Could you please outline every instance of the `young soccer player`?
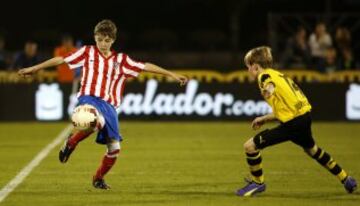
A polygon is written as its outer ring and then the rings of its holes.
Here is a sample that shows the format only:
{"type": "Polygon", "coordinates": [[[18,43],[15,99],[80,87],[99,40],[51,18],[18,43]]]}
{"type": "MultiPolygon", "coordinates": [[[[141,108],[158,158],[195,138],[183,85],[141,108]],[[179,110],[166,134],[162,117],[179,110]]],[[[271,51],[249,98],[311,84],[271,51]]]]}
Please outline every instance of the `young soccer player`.
{"type": "Polygon", "coordinates": [[[114,165],[120,150],[120,142],[122,138],[119,132],[118,117],[115,109],[119,106],[127,78],[138,76],[140,72],[145,71],[165,75],[173,78],[183,85],[188,81],[186,77],[172,72],[150,63],[145,63],[134,61],[127,55],[123,53],[117,53],[111,49],[116,38],[117,28],[115,24],[110,20],[102,20],[96,25],[94,30],[95,46],[85,46],[64,58],[62,57],[56,57],[34,66],[19,70],[19,74],[24,76],[32,74],[39,70],[46,68],[55,66],[66,63],[73,69],[82,66],[83,73],[81,81],[81,86],[78,95],[78,106],[85,105],[90,105],[96,108],[97,112],[99,112],[105,121],[105,124],[99,124],[94,128],[90,128],[84,131],[79,131],[73,130],[66,142],[59,152],[59,158],[62,163],[68,162],[67,161],[79,142],[83,140],[97,130],[98,130],[96,142],[107,146],[107,152],[104,156],[100,165],[93,177],[93,187],[101,189],[109,189],[110,187],[104,182],[104,177],[114,165]]]}
{"type": "Polygon", "coordinates": [[[256,78],[262,95],[267,102],[272,108],[272,113],[259,117],[255,118],[252,123],[252,129],[257,130],[265,123],[272,120],[276,120],[280,121],[280,125],[274,128],[264,130],[248,140],[244,145],[247,162],[250,168],[251,179],[247,180],[248,184],[237,191],[237,195],[242,196],[251,196],[257,193],[264,192],[266,187],[262,169],[262,160],[260,150],[286,141],[290,141],[303,148],[305,152],[336,176],[344,186],[347,192],[351,193],[356,189],[357,185],[355,179],[349,176],[335,161],[330,155],[321,148],[317,146],[312,135],[311,126],[311,106],[303,92],[300,89],[292,80],[280,72],[272,69],[273,60],[270,47],[262,46],[250,50],[246,55],[244,60],[249,72],[252,77],[256,78]]]}

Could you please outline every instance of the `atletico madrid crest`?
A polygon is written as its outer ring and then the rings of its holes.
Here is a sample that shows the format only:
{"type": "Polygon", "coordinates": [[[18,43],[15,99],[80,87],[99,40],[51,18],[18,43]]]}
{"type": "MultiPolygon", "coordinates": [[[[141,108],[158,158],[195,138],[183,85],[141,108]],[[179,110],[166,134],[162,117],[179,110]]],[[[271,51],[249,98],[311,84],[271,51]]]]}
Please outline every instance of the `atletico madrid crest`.
{"type": "Polygon", "coordinates": [[[114,68],[115,70],[119,70],[120,63],[119,62],[115,62],[114,64],[114,68]]]}

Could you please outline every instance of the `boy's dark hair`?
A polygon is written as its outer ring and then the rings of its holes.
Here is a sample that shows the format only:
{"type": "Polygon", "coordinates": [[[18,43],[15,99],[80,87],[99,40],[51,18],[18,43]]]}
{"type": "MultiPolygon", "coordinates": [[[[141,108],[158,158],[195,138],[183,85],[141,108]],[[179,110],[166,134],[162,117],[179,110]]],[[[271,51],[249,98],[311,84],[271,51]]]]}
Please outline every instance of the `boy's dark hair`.
{"type": "Polygon", "coordinates": [[[250,50],[245,56],[244,60],[245,62],[245,64],[250,65],[257,64],[261,66],[263,68],[271,68],[273,65],[273,59],[271,51],[271,48],[267,46],[261,46],[250,50]]]}
{"type": "Polygon", "coordinates": [[[117,28],[114,22],[113,22],[110,20],[106,19],[101,21],[95,26],[94,33],[94,35],[99,34],[106,36],[108,36],[113,39],[115,40],[116,38],[117,32],[117,28]]]}

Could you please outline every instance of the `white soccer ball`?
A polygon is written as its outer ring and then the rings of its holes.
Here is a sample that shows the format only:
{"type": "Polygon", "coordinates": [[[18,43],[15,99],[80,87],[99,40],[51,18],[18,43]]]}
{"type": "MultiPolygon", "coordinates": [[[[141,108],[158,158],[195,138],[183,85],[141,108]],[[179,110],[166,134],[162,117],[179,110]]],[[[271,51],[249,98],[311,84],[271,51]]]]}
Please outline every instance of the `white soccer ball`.
{"type": "Polygon", "coordinates": [[[71,117],[72,123],[77,130],[81,130],[96,129],[96,128],[98,125],[100,117],[99,113],[95,107],[91,105],[87,104],[83,105],[81,105],[75,108],[71,117]]]}

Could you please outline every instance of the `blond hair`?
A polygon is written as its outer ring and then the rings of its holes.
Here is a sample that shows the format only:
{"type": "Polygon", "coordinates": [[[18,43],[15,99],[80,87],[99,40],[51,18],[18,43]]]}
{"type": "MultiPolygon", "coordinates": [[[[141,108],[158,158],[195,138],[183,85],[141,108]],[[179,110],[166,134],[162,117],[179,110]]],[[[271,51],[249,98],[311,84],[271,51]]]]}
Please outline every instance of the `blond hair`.
{"type": "Polygon", "coordinates": [[[271,48],[267,46],[262,46],[254,48],[250,50],[249,50],[245,56],[244,61],[246,65],[250,65],[257,64],[263,68],[271,68],[273,65],[273,59],[271,51],[271,48]]]}

